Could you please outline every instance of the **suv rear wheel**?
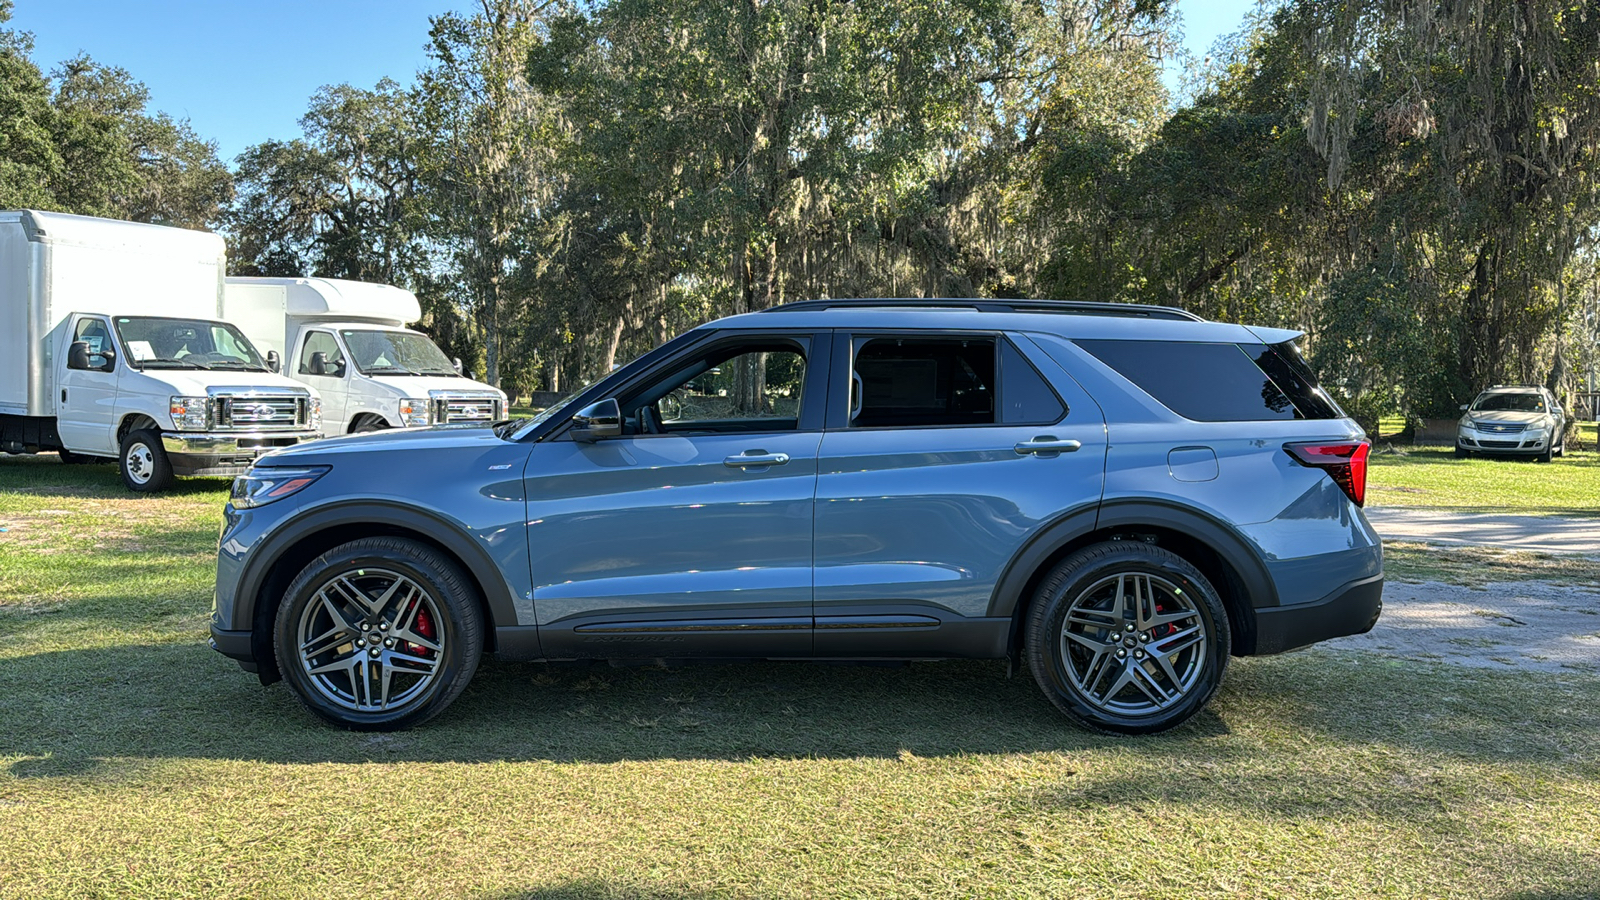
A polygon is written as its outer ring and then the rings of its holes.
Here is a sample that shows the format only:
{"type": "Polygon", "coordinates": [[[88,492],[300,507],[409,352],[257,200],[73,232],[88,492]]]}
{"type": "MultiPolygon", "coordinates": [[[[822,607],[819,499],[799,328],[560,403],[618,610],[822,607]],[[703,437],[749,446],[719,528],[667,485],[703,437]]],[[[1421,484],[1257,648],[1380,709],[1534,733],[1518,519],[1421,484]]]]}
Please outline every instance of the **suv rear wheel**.
{"type": "Polygon", "coordinates": [[[366,538],[341,545],[312,561],[291,584],[277,613],[274,632],[278,665],[302,705],[330,723],[357,730],[398,730],[419,724],[442,712],[464,689],[478,666],[483,640],[483,618],[470,582],[453,560],[426,544],[403,538],[366,538]]]}
{"type": "Polygon", "coordinates": [[[1157,733],[1181,724],[1203,708],[1218,688],[1229,656],[1230,641],[1226,613],[1214,588],[1192,564],[1166,549],[1140,543],[1111,541],[1081,549],[1058,564],[1036,593],[1026,625],[1027,662],[1048,699],[1071,718],[1096,730],[1126,734],[1157,733]]]}

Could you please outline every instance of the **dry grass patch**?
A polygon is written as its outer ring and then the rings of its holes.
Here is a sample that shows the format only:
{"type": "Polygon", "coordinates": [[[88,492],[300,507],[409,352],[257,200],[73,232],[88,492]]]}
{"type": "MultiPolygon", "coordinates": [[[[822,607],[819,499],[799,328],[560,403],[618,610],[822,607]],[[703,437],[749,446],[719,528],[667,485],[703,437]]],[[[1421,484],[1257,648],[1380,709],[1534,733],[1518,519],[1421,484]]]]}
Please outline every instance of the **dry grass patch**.
{"type": "Polygon", "coordinates": [[[1448,547],[1410,542],[1384,542],[1386,579],[1411,583],[1431,581],[1477,586],[1500,582],[1534,581],[1585,586],[1600,586],[1600,561],[1581,556],[1506,550],[1494,547],[1448,547]]]}

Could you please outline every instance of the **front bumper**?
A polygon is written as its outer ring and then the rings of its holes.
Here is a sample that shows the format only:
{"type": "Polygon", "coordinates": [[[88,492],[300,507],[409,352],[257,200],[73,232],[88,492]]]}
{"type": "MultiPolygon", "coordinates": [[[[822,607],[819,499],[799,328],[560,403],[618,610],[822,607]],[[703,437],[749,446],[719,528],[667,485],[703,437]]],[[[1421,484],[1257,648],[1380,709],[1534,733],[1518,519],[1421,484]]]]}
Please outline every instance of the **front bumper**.
{"type": "Polygon", "coordinates": [[[1284,652],[1333,638],[1364,633],[1371,630],[1381,614],[1383,578],[1382,574],[1344,584],[1324,598],[1309,603],[1256,609],[1256,637],[1254,651],[1249,655],[1266,655],[1284,652]]]}
{"type": "Polygon", "coordinates": [[[211,626],[211,635],[208,642],[212,649],[236,661],[246,671],[254,673],[259,669],[252,650],[252,631],[221,631],[214,622],[211,626]]]}
{"type": "Polygon", "coordinates": [[[178,475],[235,475],[244,473],[256,459],[272,451],[321,438],[320,432],[308,432],[161,433],[163,445],[174,473],[178,475]]]}
{"type": "Polygon", "coordinates": [[[1457,448],[1473,452],[1512,455],[1541,455],[1549,446],[1552,439],[1549,432],[1534,434],[1523,432],[1510,434],[1466,429],[1459,429],[1456,441],[1457,448]]]}

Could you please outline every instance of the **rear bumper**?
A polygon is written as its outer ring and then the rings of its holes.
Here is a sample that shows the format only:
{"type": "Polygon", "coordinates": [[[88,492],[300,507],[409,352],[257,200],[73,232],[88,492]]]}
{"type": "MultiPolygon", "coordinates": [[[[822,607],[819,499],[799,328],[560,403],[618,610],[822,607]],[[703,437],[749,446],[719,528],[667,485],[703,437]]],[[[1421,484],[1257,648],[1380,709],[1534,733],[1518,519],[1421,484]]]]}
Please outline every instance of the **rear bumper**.
{"type": "Polygon", "coordinates": [[[178,475],[242,475],[256,459],[275,450],[322,438],[318,432],[250,432],[223,434],[205,434],[162,432],[162,443],[174,473],[178,475]]]}
{"type": "Polygon", "coordinates": [[[1251,655],[1268,655],[1295,649],[1333,638],[1365,633],[1374,626],[1381,613],[1383,576],[1379,574],[1344,585],[1322,599],[1310,603],[1256,609],[1256,642],[1251,655]]]}

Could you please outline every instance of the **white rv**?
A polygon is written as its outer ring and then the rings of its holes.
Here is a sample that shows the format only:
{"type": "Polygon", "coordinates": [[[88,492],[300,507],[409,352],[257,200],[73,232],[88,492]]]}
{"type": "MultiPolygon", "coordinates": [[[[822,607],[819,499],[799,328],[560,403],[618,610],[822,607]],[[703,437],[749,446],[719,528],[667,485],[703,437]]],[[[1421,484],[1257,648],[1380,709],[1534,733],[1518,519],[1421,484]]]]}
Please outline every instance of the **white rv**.
{"type": "Polygon", "coordinates": [[[487,423],[503,419],[507,412],[507,395],[493,387],[462,376],[459,361],[452,361],[424,334],[404,327],[421,318],[421,307],[414,293],[392,286],[326,278],[231,278],[226,279],[225,318],[241,327],[254,342],[284,355],[284,374],[314,388],[322,398],[326,432],[330,435],[394,428],[460,423],[487,423]]]}
{"type": "Polygon", "coordinates": [[[224,240],[212,233],[72,215],[31,211],[0,211],[0,449],[12,454],[57,450],[64,462],[118,459],[125,484],[134,491],[158,491],[176,475],[229,475],[244,472],[253,460],[271,450],[320,437],[320,407],[315,392],[274,372],[275,357],[263,358],[240,329],[219,319],[225,273],[224,240]]]}

